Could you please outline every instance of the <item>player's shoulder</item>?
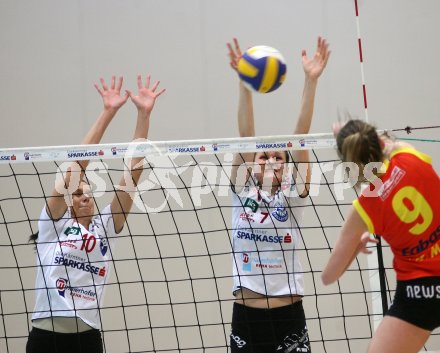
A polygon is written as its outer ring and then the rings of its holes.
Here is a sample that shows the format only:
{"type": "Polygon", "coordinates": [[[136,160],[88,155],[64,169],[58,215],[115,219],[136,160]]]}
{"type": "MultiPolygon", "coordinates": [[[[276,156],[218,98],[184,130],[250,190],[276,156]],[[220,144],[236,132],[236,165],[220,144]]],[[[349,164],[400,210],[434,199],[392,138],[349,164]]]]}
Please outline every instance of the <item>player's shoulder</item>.
{"type": "Polygon", "coordinates": [[[390,155],[390,159],[394,159],[409,158],[425,162],[426,163],[431,165],[432,163],[432,157],[416,149],[411,145],[403,142],[396,142],[394,147],[390,155]]]}

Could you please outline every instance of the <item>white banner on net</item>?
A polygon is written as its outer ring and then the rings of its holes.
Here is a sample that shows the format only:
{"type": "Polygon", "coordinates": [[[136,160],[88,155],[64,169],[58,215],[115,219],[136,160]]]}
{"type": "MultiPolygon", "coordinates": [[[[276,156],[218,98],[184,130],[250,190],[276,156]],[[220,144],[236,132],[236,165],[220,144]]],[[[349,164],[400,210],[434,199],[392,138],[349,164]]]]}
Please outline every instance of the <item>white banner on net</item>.
{"type": "Polygon", "coordinates": [[[333,148],[336,144],[333,134],[325,133],[326,134],[272,136],[237,138],[191,140],[159,141],[140,140],[126,143],[86,145],[50,146],[0,149],[0,164],[15,163],[23,163],[37,161],[96,160],[122,158],[128,151],[131,157],[141,157],[147,155],[158,155],[165,156],[225,153],[240,153],[275,150],[304,150],[328,148],[333,148]]]}

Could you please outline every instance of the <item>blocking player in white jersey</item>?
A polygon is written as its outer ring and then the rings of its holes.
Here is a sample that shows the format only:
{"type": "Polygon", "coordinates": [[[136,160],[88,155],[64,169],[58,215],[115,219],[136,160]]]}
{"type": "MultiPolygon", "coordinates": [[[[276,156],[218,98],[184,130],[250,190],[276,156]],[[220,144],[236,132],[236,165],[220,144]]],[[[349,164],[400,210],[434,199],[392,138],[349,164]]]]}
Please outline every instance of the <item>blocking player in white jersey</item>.
{"type": "MultiPolygon", "coordinates": [[[[73,163],[47,200],[40,217],[37,234],[30,238],[36,242],[37,263],[38,267],[36,281],[36,303],[32,318],[32,329],[29,335],[26,349],[26,353],[99,353],[104,351],[100,333],[101,323],[99,308],[103,298],[105,284],[109,276],[109,267],[116,235],[122,230],[133,201],[128,189],[117,191],[111,203],[99,212],[94,211],[96,206],[84,172],[90,161],[80,160],[73,163]],[[69,196],[67,190],[76,190],[69,196]]],[[[147,138],[150,116],[156,100],[165,90],[158,90],[159,80],[150,89],[150,76],[147,76],[145,86],[140,75],[137,80],[138,86],[138,95],[128,91],[121,96],[123,78],[112,77],[110,86],[101,78],[101,85],[94,84],[102,98],[104,107],[102,112],[82,141],[82,144],[98,144],[108,126],[118,111],[130,97],[137,108],[138,114],[133,139],[147,138]]],[[[132,158],[130,168],[120,180],[119,185],[124,188],[129,177],[136,185],[142,173],[141,158],[132,158]]]]}
{"type": "MultiPolygon", "coordinates": [[[[298,224],[302,215],[301,206],[308,195],[308,187],[311,175],[308,166],[309,158],[308,151],[302,150],[293,152],[292,156],[295,163],[300,163],[307,168],[300,168],[290,176],[285,165],[290,159],[287,151],[269,151],[264,149],[272,146],[261,145],[261,152],[235,155],[231,177],[233,192],[233,268],[234,284],[233,293],[236,299],[233,308],[232,327],[230,342],[232,353],[311,352],[302,300],[304,293],[301,266],[295,250],[299,243],[298,224]],[[295,185],[293,179],[302,180],[302,191],[295,185]]],[[[293,130],[294,134],[308,134],[311,125],[317,82],[326,65],[330,55],[326,39],[318,38],[317,50],[312,58],[308,58],[306,52],[302,51],[302,59],[305,76],[305,81],[299,117],[293,130]]],[[[238,115],[239,132],[241,137],[255,136],[252,94],[240,81],[238,115]]],[[[228,44],[231,67],[235,70],[242,55],[238,42],[235,38],[233,44],[228,44]]]]}

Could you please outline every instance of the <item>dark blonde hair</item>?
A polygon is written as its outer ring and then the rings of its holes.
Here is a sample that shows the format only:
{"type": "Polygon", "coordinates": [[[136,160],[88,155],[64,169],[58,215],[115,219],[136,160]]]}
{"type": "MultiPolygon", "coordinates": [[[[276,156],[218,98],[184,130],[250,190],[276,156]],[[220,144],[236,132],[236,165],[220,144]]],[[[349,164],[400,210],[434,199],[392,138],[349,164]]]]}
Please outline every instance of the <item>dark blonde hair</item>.
{"type": "Polygon", "coordinates": [[[352,162],[358,165],[361,178],[359,181],[364,181],[363,172],[365,166],[372,162],[383,162],[384,156],[379,137],[375,127],[361,120],[354,119],[348,121],[341,129],[336,136],[337,148],[339,156],[343,162],[352,162]]]}

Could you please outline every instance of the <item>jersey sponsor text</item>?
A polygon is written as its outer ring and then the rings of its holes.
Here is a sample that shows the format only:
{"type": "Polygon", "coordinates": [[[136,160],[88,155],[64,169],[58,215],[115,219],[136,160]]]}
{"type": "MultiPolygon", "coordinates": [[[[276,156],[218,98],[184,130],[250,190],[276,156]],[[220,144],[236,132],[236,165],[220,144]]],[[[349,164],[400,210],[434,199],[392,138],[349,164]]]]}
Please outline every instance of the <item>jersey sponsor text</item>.
{"type": "Polygon", "coordinates": [[[292,237],[288,234],[285,236],[264,235],[241,231],[237,231],[237,238],[242,239],[260,242],[275,243],[291,243],[292,241],[292,237]]]}
{"type": "Polygon", "coordinates": [[[81,261],[76,261],[64,258],[65,257],[55,257],[54,262],[56,264],[65,266],[91,273],[102,277],[105,276],[105,267],[101,268],[94,266],[89,263],[79,262],[81,261]]]}

